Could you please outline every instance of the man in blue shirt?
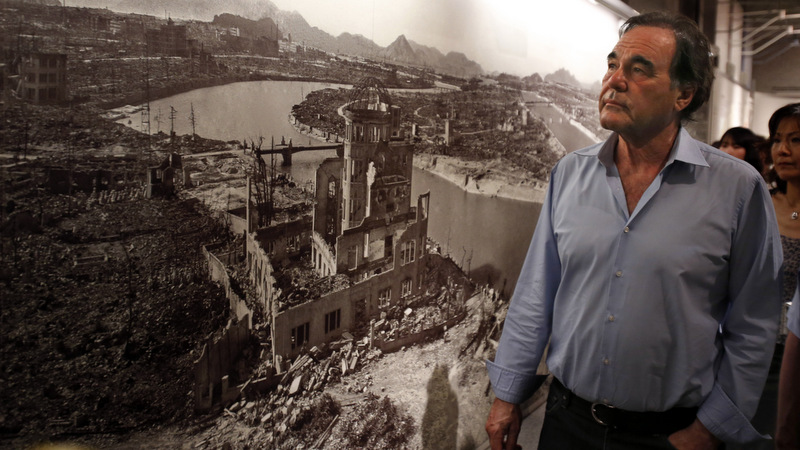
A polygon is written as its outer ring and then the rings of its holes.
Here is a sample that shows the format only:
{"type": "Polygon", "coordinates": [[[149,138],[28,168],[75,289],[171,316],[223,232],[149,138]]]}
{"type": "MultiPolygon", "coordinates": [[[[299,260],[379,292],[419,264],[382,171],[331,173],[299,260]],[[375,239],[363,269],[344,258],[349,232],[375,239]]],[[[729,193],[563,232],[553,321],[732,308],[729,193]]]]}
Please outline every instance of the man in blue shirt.
{"type": "Polygon", "coordinates": [[[691,19],[664,13],[651,13],[631,18],[622,26],[618,42],[609,56],[599,104],[601,125],[615,133],[605,142],[568,154],[554,167],[544,205],[509,309],[495,360],[487,364],[495,396],[486,427],[493,449],[514,449],[521,424],[519,405],[544,381],[534,373],[549,341],[547,364],[553,376],[539,449],[717,448],[721,441],[746,443],[762,438],[749,424],[764,384],[777,331],[780,302],[781,244],[769,193],[759,173],[747,164],[691,138],[680,125],[708,99],[713,74],[707,40],[691,19]]]}

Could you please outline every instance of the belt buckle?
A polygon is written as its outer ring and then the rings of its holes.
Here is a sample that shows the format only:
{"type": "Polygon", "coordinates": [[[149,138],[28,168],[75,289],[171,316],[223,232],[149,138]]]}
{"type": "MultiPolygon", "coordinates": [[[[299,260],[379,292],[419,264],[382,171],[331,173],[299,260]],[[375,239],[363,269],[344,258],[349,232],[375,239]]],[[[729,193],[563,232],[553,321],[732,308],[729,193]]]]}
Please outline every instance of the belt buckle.
{"type": "Polygon", "coordinates": [[[595,421],[597,423],[604,426],[611,427],[612,424],[607,423],[600,419],[597,414],[596,407],[601,406],[611,409],[615,409],[614,406],[596,402],[592,404],[590,409],[592,417],[595,421]]]}

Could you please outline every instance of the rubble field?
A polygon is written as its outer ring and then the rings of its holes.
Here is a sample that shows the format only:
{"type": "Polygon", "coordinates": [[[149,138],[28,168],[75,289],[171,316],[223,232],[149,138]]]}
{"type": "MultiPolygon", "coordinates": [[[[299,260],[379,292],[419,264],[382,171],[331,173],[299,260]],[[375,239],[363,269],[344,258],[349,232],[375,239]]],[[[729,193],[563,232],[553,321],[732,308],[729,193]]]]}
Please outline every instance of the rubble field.
{"type": "Polygon", "coordinates": [[[60,218],[3,235],[0,321],[3,329],[0,364],[0,442],[21,447],[43,439],[123,434],[151,425],[180,422],[192,415],[192,367],[203,342],[229,320],[224,290],[208,281],[201,244],[218,242],[226,235],[196,201],[127,199],[103,204],[79,197],[50,196],[43,207],[60,218]]]}
{"type": "Polygon", "coordinates": [[[24,106],[9,107],[0,114],[0,180],[2,184],[0,212],[0,352],[0,447],[23,448],[43,439],[73,439],[90,442],[99,436],[120,436],[151,425],[180,422],[192,416],[193,363],[206,339],[227,324],[229,306],[221,287],[208,281],[203,244],[236,245],[234,240],[201,202],[192,198],[144,199],[144,168],[171,153],[213,152],[228,149],[229,144],[202,139],[151,137],[98,117],[95,109],[24,106]],[[107,170],[119,176],[118,183],[107,190],[58,194],[48,187],[48,174],[52,169],[82,171],[107,170]]]}

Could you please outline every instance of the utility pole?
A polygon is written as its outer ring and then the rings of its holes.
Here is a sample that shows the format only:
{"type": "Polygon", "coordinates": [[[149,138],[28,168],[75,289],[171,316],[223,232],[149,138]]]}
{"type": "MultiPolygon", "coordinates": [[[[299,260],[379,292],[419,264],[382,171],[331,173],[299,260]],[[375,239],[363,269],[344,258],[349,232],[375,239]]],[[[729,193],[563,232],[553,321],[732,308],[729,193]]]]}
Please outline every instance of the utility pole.
{"type": "Polygon", "coordinates": [[[157,125],[157,129],[156,134],[160,133],[160,127],[162,119],[162,115],[160,106],[159,106],[155,115],[154,119],[157,125]]]}
{"type": "MultiPolygon", "coordinates": [[[[144,106],[142,110],[142,124],[141,122],[142,132],[147,133],[147,146],[148,158],[149,160],[149,153],[152,148],[150,118],[150,108],[149,99],[150,95],[149,80],[149,42],[145,41],[145,52],[144,56],[145,64],[145,99],[144,106]]],[[[141,23],[146,37],[146,31],[144,22],[141,23]]],[[[149,164],[148,160],[147,164],[149,164]]]]}
{"type": "Polygon", "coordinates": [[[190,103],[190,109],[191,107],[189,118],[192,128],[192,139],[194,140],[196,133],[196,118],[195,113],[193,107],[193,103],[190,103]]]}
{"type": "Polygon", "coordinates": [[[175,134],[174,127],[174,122],[176,115],[177,111],[178,112],[175,108],[170,105],[170,117],[169,115],[170,121],[170,139],[172,140],[175,134]]]}

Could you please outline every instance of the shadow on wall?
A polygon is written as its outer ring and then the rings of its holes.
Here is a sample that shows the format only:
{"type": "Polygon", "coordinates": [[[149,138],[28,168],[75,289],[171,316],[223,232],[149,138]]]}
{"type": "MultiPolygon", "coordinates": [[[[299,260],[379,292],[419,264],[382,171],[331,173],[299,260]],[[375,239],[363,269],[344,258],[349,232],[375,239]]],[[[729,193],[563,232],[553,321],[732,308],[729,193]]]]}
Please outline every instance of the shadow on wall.
{"type": "Polygon", "coordinates": [[[448,377],[449,369],[447,365],[436,365],[427,386],[427,403],[421,426],[423,449],[428,450],[441,449],[451,450],[457,448],[457,437],[459,412],[457,395],[451,387],[448,377]]]}

